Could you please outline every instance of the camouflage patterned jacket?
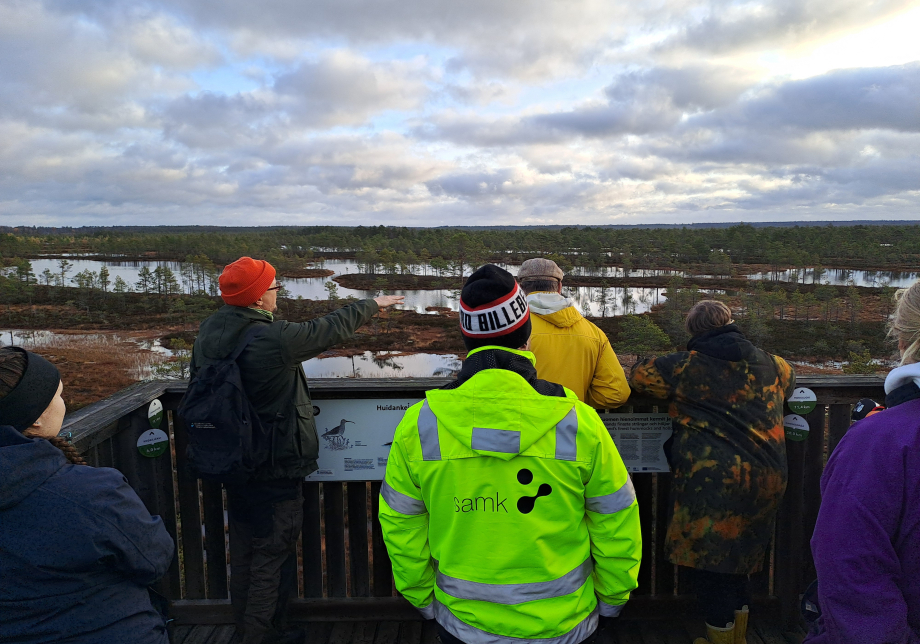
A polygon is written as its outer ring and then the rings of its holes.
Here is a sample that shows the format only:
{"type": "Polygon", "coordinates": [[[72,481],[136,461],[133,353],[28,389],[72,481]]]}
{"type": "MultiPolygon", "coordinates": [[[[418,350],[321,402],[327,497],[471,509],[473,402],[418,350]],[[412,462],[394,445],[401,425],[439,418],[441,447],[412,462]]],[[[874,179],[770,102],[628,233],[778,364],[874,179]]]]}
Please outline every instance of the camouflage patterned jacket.
{"type": "Polygon", "coordinates": [[[787,478],[783,416],[783,399],[792,393],[795,383],[794,371],[786,361],[754,347],[733,324],[691,338],[687,350],[635,364],[628,381],[634,393],[668,400],[675,433],[670,456],[673,475],[671,513],[667,538],[669,557],[674,564],[723,573],[746,574],[760,571],[773,531],[777,508],[785,490],[787,478]]]}

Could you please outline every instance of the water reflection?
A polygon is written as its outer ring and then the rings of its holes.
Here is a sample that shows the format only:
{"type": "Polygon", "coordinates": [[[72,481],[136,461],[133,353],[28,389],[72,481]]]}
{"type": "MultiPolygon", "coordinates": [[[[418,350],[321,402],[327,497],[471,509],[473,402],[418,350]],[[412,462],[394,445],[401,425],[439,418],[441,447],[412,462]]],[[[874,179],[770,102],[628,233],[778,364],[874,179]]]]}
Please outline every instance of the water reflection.
{"type": "Polygon", "coordinates": [[[821,269],[817,271],[813,268],[761,272],[750,275],[750,279],[792,282],[803,284],[854,285],[864,287],[874,287],[889,286],[901,288],[908,287],[920,277],[920,272],[898,271],[886,271],[835,269],[821,269]]]}
{"type": "Polygon", "coordinates": [[[154,338],[130,336],[123,333],[104,332],[94,333],[63,333],[46,330],[28,329],[1,329],[0,334],[0,347],[9,346],[15,346],[28,349],[62,347],[79,347],[89,344],[110,346],[114,348],[123,343],[128,343],[145,350],[165,356],[172,356],[173,352],[168,348],[161,345],[159,340],[154,338]]]}
{"type": "Polygon", "coordinates": [[[432,354],[428,353],[404,354],[393,352],[374,352],[368,351],[356,356],[320,358],[311,359],[302,363],[307,376],[311,378],[372,378],[395,377],[454,377],[461,367],[462,363],[457,355],[432,354]]]}
{"type": "Polygon", "coordinates": [[[595,287],[571,287],[563,286],[563,293],[575,301],[577,309],[585,316],[598,317],[608,317],[620,315],[643,313],[649,311],[652,307],[665,301],[664,289],[658,288],[612,287],[607,288],[595,287]]]}
{"type": "MultiPolygon", "coordinates": [[[[75,275],[86,270],[98,272],[103,265],[109,270],[110,282],[114,282],[118,275],[133,289],[138,279],[138,274],[142,267],[147,267],[151,272],[160,266],[167,266],[179,280],[183,262],[157,261],[130,261],[122,262],[76,259],[69,259],[70,266],[65,273],[65,286],[73,286],[71,281],[75,275]]],[[[31,261],[33,273],[40,283],[45,283],[42,274],[46,269],[55,277],[60,278],[61,273],[59,259],[35,259],[31,261]]]]}
{"type": "MultiPolygon", "coordinates": [[[[578,301],[579,310],[588,315],[596,316],[646,312],[653,306],[665,301],[664,289],[628,287],[608,288],[606,296],[599,287],[566,287],[564,292],[578,301]]],[[[817,272],[812,268],[761,272],[750,275],[750,279],[788,281],[808,284],[819,283],[835,285],[882,286],[907,287],[920,277],[920,272],[850,270],[842,269],[824,269],[817,272]]],[[[139,279],[138,273],[144,266],[153,272],[159,265],[169,267],[178,279],[183,281],[183,290],[188,291],[182,262],[136,261],[123,262],[73,259],[71,268],[67,275],[68,286],[73,275],[85,270],[97,272],[104,264],[108,269],[112,283],[118,275],[133,289],[139,279]]],[[[335,275],[328,277],[299,279],[282,278],[291,297],[318,300],[326,299],[330,296],[325,284],[337,275],[362,272],[363,267],[354,259],[336,259],[316,262],[313,267],[329,269],[335,275]]],[[[405,296],[405,304],[402,308],[424,313],[429,307],[447,307],[455,311],[459,309],[459,291],[451,289],[431,290],[389,290],[385,292],[405,296]]],[[[632,269],[627,272],[621,267],[605,267],[597,269],[575,268],[570,274],[601,276],[612,278],[670,276],[691,276],[687,272],[670,269],[632,269]]],[[[41,283],[44,269],[55,275],[61,275],[57,259],[34,259],[32,263],[33,271],[41,283]]],[[[337,285],[337,295],[342,298],[350,296],[359,299],[374,297],[384,291],[376,290],[356,290],[337,285]]],[[[435,275],[435,271],[429,266],[414,267],[422,274],[435,275]]],[[[499,264],[516,276],[519,265],[499,264]]],[[[716,277],[713,275],[696,273],[696,277],[716,277]]]]}

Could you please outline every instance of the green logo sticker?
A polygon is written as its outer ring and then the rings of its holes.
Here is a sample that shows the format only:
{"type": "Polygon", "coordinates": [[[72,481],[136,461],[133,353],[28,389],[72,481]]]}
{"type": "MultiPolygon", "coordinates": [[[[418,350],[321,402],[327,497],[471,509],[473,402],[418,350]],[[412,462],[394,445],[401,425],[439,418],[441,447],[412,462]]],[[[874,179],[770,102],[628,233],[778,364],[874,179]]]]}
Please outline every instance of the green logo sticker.
{"type": "Polygon", "coordinates": [[[815,393],[811,390],[807,388],[796,388],[793,394],[788,400],[789,409],[797,414],[806,414],[811,412],[816,408],[817,400],[815,393]]]}
{"type": "Polygon", "coordinates": [[[783,421],[786,439],[794,441],[802,441],[807,438],[809,431],[809,426],[807,421],[802,417],[796,414],[791,414],[784,417],[783,421]]]}
{"type": "Polygon", "coordinates": [[[157,398],[150,403],[148,410],[148,419],[152,428],[159,428],[161,425],[163,417],[163,407],[161,402],[157,398]]]}
{"type": "Polygon", "coordinates": [[[144,432],[139,438],[137,442],[137,446],[139,453],[143,456],[150,458],[158,457],[164,454],[169,444],[169,439],[166,433],[159,429],[153,428],[144,432]]]}

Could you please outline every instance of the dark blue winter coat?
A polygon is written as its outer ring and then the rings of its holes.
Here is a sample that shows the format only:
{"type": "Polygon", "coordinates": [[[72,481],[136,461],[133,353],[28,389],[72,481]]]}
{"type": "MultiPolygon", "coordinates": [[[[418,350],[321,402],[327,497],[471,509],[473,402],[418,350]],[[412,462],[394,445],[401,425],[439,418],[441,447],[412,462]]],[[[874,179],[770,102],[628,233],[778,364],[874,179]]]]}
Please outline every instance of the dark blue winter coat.
{"type": "Polygon", "coordinates": [[[167,644],[165,622],[152,607],[146,587],[165,574],[172,558],[174,545],[160,518],[151,516],[119,470],[70,464],[59,450],[45,440],[26,438],[10,426],[0,426],[0,642],[24,643],[64,642],[75,644],[167,644]]]}

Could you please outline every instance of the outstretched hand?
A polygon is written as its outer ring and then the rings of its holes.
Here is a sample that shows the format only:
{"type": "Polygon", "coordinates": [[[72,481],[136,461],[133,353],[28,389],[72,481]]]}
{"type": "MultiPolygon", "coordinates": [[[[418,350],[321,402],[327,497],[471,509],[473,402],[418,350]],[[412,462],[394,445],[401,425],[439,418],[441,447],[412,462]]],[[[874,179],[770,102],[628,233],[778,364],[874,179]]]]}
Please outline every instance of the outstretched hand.
{"type": "Polygon", "coordinates": [[[404,296],[387,295],[385,296],[380,296],[373,299],[378,305],[380,309],[382,309],[398,304],[402,304],[404,301],[404,296]]]}

